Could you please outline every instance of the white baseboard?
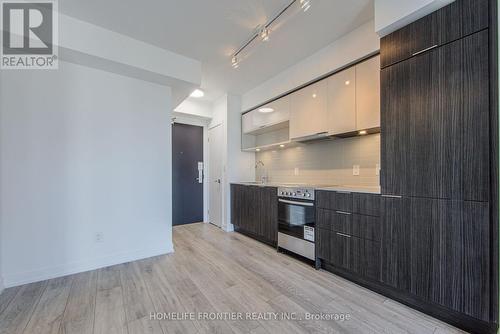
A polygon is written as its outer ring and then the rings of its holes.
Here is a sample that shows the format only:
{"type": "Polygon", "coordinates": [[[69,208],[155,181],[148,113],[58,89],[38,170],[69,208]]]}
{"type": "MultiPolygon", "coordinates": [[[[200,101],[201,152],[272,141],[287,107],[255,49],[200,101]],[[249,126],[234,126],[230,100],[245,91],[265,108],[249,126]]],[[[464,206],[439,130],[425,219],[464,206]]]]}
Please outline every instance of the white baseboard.
{"type": "Polygon", "coordinates": [[[160,247],[144,249],[131,252],[117,253],[99,258],[90,260],[64,264],[48,268],[35,270],[27,272],[4,275],[3,287],[7,288],[40,281],[79,273],[119,264],[130,262],[156,256],[168,254],[174,252],[173,245],[171,244],[166,247],[160,247]]]}
{"type": "Polygon", "coordinates": [[[233,232],[234,230],[234,225],[232,224],[227,224],[223,226],[222,229],[226,232],[233,232]]]}

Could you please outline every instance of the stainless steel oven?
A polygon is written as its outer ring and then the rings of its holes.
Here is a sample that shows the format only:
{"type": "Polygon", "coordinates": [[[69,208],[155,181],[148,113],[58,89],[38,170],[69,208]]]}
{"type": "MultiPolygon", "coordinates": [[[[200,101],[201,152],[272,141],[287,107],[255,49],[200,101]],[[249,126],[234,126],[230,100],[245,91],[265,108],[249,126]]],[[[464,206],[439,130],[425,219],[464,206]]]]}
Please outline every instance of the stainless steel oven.
{"type": "Polygon", "coordinates": [[[283,188],[278,188],[278,247],[282,248],[312,260],[315,259],[314,235],[315,221],[315,213],[314,188],[294,187],[285,187],[283,188]]]}

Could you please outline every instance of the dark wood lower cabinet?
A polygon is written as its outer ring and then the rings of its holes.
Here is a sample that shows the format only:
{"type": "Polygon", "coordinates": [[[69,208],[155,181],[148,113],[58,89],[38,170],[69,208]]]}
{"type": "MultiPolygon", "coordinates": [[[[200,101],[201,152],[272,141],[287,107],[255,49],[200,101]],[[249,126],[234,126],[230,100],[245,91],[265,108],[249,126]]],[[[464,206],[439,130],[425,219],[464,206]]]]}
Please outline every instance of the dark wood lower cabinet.
{"type": "Polygon", "coordinates": [[[244,233],[259,240],[275,246],[277,242],[277,217],[278,211],[277,188],[271,187],[245,186],[247,185],[231,184],[231,221],[237,231],[244,233]]]}
{"type": "Polygon", "coordinates": [[[381,257],[380,233],[381,229],[380,216],[380,196],[371,194],[353,194],[318,191],[316,197],[319,203],[316,213],[316,224],[317,228],[316,239],[316,248],[317,256],[320,260],[333,266],[364,278],[380,281],[381,257]]]}
{"type": "MultiPolygon", "coordinates": [[[[490,332],[495,326],[490,323],[491,293],[491,278],[489,202],[480,202],[393,196],[381,196],[380,204],[380,217],[320,208],[316,209],[316,254],[325,268],[405,303],[474,332],[490,332]]],[[[327,205],[333,207],[339,206],[332,202],[327,205]]],[[[367,197],[368,202],[376,199],[367,197]]]]}

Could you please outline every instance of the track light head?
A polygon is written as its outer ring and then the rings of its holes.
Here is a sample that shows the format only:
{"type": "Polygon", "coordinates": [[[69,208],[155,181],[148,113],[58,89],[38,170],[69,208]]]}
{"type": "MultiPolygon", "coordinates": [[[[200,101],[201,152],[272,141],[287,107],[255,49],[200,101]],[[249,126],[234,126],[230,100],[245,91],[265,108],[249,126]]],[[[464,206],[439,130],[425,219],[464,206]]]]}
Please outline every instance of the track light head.
{"type": "Polygon", "coordinates": [[[270,33],[268,28],[266,27],[264,27],[260,32],[260,36],[262,40],[263,42],[264,40],[264,42],[269,40],[269,33],[270,33]]]}
{"type": "Polygon", "coordinates": [[[311,0],[300,0],[300,5],[302,10],[305,12],[311,7],[311,0]]]}
{"type": "Polygon", "coordinates": [[[239,61],[237,57],[238,56],[233,56],[231,62],[233,68],[236,69],[239,67],[239,61]]]}

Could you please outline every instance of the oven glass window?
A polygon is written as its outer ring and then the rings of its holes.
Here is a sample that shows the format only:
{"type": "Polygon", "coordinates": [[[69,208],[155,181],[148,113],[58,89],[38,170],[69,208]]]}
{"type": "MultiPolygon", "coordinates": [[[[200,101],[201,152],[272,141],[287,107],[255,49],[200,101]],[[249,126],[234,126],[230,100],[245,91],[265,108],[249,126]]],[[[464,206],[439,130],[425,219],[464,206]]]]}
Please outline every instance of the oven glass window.
{"type": "Polygon", "coordinates": [[[304,235],[304,227],[305,225],[314,227],[315,213],[314,206],[309,206],[311,202],[296,202],[296,204],[290,203],[279,202],[278,219],[279,217],[279,231],[299,238],[303,239],[304,235]]]}

